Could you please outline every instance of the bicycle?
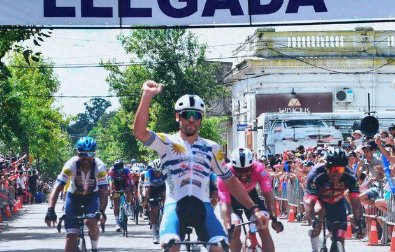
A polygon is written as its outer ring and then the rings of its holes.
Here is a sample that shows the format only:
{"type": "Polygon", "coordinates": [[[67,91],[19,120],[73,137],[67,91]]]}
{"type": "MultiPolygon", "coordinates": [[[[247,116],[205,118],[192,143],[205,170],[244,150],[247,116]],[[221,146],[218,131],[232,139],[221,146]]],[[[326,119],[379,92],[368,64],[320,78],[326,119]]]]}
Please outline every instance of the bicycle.
{"type": "Polygon", "coordinates": [[[132,215],[131,213],[132,218],[134,221],[136,225],[138,225],[140,210],[141,207],[138,199],[136,199],[133,201],[133,205],[131,211],[132,209],[132,215]]]}
{"type": "Polygon", "coordinates": [[[127,227],[128,217],[130,214],[128,211],[128,202],[126,201],[125,192],[124,190],[119,190],[121,191],[114,191],[113,193],[113,197],[118,195],[119,193],[119,199],[120,221],[120,226],[122,230],[123,236],[128,237],[128,232],[127,227]]]}
{"type": "MultiPolygon", "coordinates": [[[[84,227],[85,225],[84,221],[88,219],[100,219],[100,213],[97,213],[93,214],[83,214],[78,216],[70,217],[66,216],[65,214],[61,217],[59,218],[59,222],[57,226],[57,229],[60,234],[62,222],[66,219],[77,219],[78,221],[78,229],[79,229],[77,242],[76,243],[76,250],[74,251],[81,252],[87,252],[85,237],[84,227]]],[[[105,224],[101,222],[101,227],[103,234],[105,231],[105,224]]],[[[83,206],[81,206],[81,210],[83,213],[83,206]]],[[[104,219],[106,219],[106,215],[103,215],[104,219]]]]}
{"type": "Polygon", "coordinates": [[[263,251],[261,246],[258,241],[256,234],[257,233],[257,229],[255,225],[256,221],[249,221],[244,223],[236,224],[232,224],[231,227],[228,232],[229,239],[230,241],[233,236],[234,227],[235,228],[241,226],[243,227],[243,230],[245,234],[245,238],[242,249],[243,252],[258,252],[263,251]],[[247,234],[247,232],[245,226],[245,225],[249,225],[249,229],[247,234]]]}
{"type": "MultiPolygon", "coordinates": [[[[332,239],[332,243],[329,251],[332,252],[343,252],[345,251],[342,243],[339,241],[337,233],[341,226],[345,224],[347,225],[347,222],[341,221],[334,221],[336,222],[332,222],[333,227],[331,231],[330,231],[332,239]]],[[[320,247],[320,252],[328,252],[328,249],[326,245],[326,238],[327,240],[326,233],[326,217],[323,218],[325,219],[314,219],[312,225],[314,229],[321,221],[323,224],[323,228],[322,226],[323,232],[323,241],[321,249],[320,247]]],[[[313,230],[310,230],[309,233],[310,237],[313,230]]]]}
{"type": "MultiPolygon", "coordinates": [[[[186,251],[189,252],[196,251],[200,251],[200,247],[199,249],[194,248],[194,246],[199,245],[205,246],[214,245],[219,245],[216,243],[205,242],[199,241],[190,241],[190,236],[193,230],[193,228],[188,226],[187,228],[186,226],[186,233],[187,237],[185,240],[181,241],[177,241],[173,239],[172,239],[164,246],[163,251],[165,252],[169,252],[171,247],[175,245],[185,245],[186,247],[186,251]]],[[[228,252],[229,250],[228,246],[225,241],[221,240],[221,246],[223,247],[225,252],[228,252]]]]}
{"type": "MultiPolygon", "coordinates": [[[[256,252],[263,251],[262,247],[259,243],[257,236],[258,231],[255,225],[256,221],[253,221],[243,222],[243,216],[239,216],[241,217],[241,222],[243,223],[237,224],[232,224],[229,230],[228,229],[229,242],[230,242],[233,235],[234,228],[242,226],[244,231],[245,237],[242,249],[243,252],[256,252]],[[245,227],[246,225],[249,225],[248,233],[245,227]]],[[[276,230],[273,225],[276,223],[278,231],[276,232],[281,232],[285,229],[282,223],[278,221],[276,217],[272,216],[269,217],[272,221],[272,228],[276,230]]]]}

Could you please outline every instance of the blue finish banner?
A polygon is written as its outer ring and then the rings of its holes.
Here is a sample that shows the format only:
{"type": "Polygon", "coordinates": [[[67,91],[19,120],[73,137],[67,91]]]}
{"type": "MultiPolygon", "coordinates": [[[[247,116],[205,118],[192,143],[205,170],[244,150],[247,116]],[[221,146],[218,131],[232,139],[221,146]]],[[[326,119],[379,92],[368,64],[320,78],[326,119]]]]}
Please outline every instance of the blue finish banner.
{"type": "Polygon", "coordinates": [[[80,26],[117,27],[130,26],[216,26],[239,25],[243,26],[254,25],[266,25],[326,23],[390,21],[394,20],[395,10],[394,0],[265,0],[0,0],[0,26],[18,25],[67,26],[65,27],[80,26]]]}

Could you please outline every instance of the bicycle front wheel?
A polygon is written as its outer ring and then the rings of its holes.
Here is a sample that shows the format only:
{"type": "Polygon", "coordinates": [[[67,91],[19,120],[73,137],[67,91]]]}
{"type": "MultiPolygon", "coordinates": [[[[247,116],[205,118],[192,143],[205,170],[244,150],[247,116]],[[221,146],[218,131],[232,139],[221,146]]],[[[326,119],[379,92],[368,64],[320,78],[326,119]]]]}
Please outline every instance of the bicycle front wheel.
{"type": "Polygon", "coordinates": [[[135,211],[135,215],[134,216],[136,225],[138,225],[139,213],[139,206],[140,205],[136,204],[135,211]]]}
{"type": "Polygon", "coordinates": [[[126,209],[126,205],[124,205],[121,209],[121,227],[123,231],[123,236],[128,236],[127,227],[127,220],[128,222],[127,218],[126,209]]]}
{"type": "Polygon", "coordinates": [[[78,238],[77,249],[78,247],[77,251],[80,252],[87,252],[85,240],[84,238],[78,238]]]}
{"type": "Polygon", "coordinates": [[[330,252],[344,252],[344,250],[341,242],[339,241],[335,241],[337,242],[332,242],[331,249],[330,247],[330,252]]]}

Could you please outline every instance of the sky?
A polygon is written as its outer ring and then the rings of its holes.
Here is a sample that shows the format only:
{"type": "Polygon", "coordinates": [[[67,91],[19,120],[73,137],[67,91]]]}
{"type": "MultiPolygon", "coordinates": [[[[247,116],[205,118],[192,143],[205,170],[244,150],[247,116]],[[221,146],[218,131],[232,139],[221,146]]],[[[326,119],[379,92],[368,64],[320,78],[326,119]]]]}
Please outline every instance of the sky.
{"type": "MultiPolygon", "coordinates": [[[[47,38],[40,48],[44,57],[50,58],[54,62],[55,66],[69,65],[74,66],[78,64],[89,65],[96,65],[102,61],[114,60],[117,62],[129,62],[129,55],[126,54],[116,36],[122,34],[129,34],[132,30],[122,30],[110,29],[108,30],[54,30],[50,38],[47,38]]],[[[109,73],[103,68],[98,67],[84,68],[74,68],[55,68],[54,71],[61,83],[57,96],[65,96],[61,98],[57,98],[55,106],[59,107],[64,115],[74,115],[85,112],[84,102],[87,102],[93,96],[105,96],[112,95],[106,82],[106,78],[109,73]],[[84,96],[80,98],[76,98],[76,96],[84,96]]],[[[255,27],[245,27],[243,28],[217,28],[191,29],[192,32],[196,34],[200,42],[208,44],[208,49],[207,58],[219,58],[223,61],[231,61],[232,52],[242,43],[246,40],[247,36],[252,35],[257,28],[255,27]]],[[[275,27],[276,31],[333,30],[355,29],[356,26],[370,26],[377,30],[395,30],[395,23],[377,23],[375,24],[351,25],[300,26],[293,26],[275,27]]],[[[105,98],[113,104],[108,110],[115,110],[120,107],[117,97],[105,98]]]]}

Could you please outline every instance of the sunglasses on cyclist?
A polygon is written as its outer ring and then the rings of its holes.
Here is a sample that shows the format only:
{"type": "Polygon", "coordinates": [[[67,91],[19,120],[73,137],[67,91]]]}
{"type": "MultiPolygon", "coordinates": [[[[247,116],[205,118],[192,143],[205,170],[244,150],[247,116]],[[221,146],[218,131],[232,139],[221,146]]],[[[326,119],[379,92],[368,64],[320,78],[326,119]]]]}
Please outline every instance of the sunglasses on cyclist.
{"type": "Polygon", "coordinates": [[[202,119],[203,116],[201,112],[199,111],[191,111],[187,110],[189,111],[183,111],[179,112],[179,115],[183,118],[187,120],[189,120],[191,116],[192,117],[196,120],[202,119]]]}
{"type": "Polygon", "coordinates": [[[251,171],[251,167],[241,168],[234,167],[234,170],[238,173],[249,173],[251,171]]]}
{"type": "Polygon", "coordinates": [[[83,157],[88,157],[90,158],[95,156],[95,152],[79,152],[78,155],[78,157],[85,158],[83,157]]]}
{"type": "Polygon", "coordinates": [[[343,166],[334,166],[330,168],[329,171],[329,172],[333,174],[337,173],[335,174],[340,174],[344,173],[345,169],[345,167],[343,166]]]}

